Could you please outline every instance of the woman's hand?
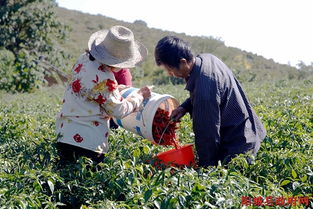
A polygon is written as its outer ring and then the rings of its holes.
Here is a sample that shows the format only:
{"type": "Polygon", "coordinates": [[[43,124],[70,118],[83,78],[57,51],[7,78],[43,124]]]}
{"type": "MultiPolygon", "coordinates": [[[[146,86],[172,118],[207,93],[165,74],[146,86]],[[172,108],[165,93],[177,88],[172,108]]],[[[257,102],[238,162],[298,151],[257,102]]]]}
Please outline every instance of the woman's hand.
{"type": "Polygon", "coordinates": [[[137,93],[141,95],[141,97],[142,95],[144,99],[146,99],[151,97],[151,88],[153,87],[147,86],[143,87],[137,92],[137,93]]]}
{"type": "Polygon", "coordinates": [[[125,89],[131,87],[126,85],[120,84],[118,86],[119,93],[120,92],[125,89]]]}

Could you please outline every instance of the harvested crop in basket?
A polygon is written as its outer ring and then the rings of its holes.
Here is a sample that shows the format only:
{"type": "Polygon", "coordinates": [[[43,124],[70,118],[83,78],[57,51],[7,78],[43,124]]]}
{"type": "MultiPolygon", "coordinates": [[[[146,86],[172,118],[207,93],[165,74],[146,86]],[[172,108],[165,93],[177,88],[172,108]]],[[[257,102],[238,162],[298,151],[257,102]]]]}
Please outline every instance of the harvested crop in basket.
{"type": "Polygon", "coordinates": [[[176,147],[177,149],[178,143],[176,140],[176,136],[177,122],[171,121],[170,122],[170,117],[169,112],[164,110],[160,108],[158,108],[154,117],[152,129],[154,140],[157,144],[162,145],[172,145],[176,147]]]}

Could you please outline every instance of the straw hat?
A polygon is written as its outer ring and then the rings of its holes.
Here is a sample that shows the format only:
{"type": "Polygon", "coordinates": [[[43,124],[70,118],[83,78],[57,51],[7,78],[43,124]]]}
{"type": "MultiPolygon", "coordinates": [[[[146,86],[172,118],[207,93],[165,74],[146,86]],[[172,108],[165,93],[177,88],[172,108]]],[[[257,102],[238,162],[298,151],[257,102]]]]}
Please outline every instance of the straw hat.
{"type": "Polygon", "coordinates": [[[134,39],[133,32],[129,29],[123,26],[114,26],[107,30],[101,30],[94,33],[90,36],[88,43],[88,47],[92,56],[98,61],[102,63],[113,67],[122,68],[131,68],[143,60],[147,55],[147,49],[140,43],[134,39]]]}

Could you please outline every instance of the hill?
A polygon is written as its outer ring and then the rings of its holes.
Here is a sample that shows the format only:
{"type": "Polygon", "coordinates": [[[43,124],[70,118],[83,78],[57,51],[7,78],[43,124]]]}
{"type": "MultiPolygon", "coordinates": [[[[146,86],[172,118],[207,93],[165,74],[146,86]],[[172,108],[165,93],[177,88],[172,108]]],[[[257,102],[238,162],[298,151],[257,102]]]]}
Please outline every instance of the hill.
{"type": "Polygon", "coordinates": [[[262,56],[233,47],[227,47],[224,42],[213,37],[195,36],[189,36],[183,33],[177,33],[153,28],[149,28],[145,22],[141,20],[137,20],[133,23],[121,21],[101,15],[92,15],[84,13],[78,11],[70,10],[58,7],[56,13],[60,20],[71,28],[68,40],[64,45],[68,53],[72,55],[69,65],[73,64],[78,56],[87,48],[87,42],[90,35],[94,32],[101,29],[107,29],[114,25],[122,25],[131,29],[134,33],[136,38],[143,43],[148,49],[149,55],[146,61],[139,67],[133,71],[133,76],[135,80],[143,80],[159,84],[165,84],[170,81],[166,74],[155,64],[153,54],[154,48],[158,40],[167,35],[175,35],[186,40],[190,43],[194,53],[196,54],[205,52],[214,54],[226,63],[234,72],[239,80],[244,81],[267,80],[279,80],[302,79],[307,78],[308,72],[300,71],[291,66],[277,63],[270,59],[266,59],[262,56]]]}

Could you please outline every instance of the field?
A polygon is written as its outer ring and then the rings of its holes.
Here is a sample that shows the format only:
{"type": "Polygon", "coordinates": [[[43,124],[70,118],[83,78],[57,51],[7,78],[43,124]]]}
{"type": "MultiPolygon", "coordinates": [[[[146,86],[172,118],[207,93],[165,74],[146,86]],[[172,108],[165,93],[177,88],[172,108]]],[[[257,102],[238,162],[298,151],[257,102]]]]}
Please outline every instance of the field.
{"type": "MultiPolygon", "coordinates": [[[[252,208],[291,208],[313,208],[313,82],[308,80],[302,83],[280,81],[271,83],[245,83],[244,87],[252,104],[266,127],[268,133],[252,166],[247,164],[244,157],[240,156],[233,160],[226,169],[221,166],[195,170],[191,168],[179,169],[170,168],[162,170],[156,169],[146,162],[157,153],[170,148],[152,145],[149,141],[122,129],[112,132],[110,138],[110,152],[106,155],[105,162],[96,167],[86,158],[81,158],[77,163],[62,167],[58,163],[58,157],[55,145],[55,116],[60,108],[64,89],[60,87],[39,90],[33,93],[17,94],[0,93],[0,208],[187,208],[238,208],[243,207],[252,208]]],[[[185,117],[178,132],[181,143],[192,143],[194,138],[189,117],[185,117]]],[[[171,94],[181,101],[188,95],[183,86],[157,86],[154,92],[171,94]]]]}

